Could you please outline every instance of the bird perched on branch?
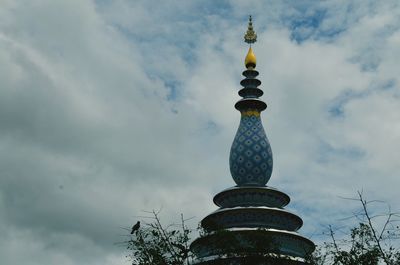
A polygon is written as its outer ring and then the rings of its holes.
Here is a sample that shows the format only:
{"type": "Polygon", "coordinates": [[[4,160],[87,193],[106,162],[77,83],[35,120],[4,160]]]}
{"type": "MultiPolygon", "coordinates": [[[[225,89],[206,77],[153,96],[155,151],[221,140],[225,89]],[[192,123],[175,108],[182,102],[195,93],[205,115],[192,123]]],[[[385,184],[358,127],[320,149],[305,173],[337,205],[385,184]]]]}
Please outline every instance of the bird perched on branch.
{"type": "Polygon", "coordinates": [[[130,235],[131,234],[132,234],[140,228],[140,221],[138,221],[132,228],[130,235]]]}

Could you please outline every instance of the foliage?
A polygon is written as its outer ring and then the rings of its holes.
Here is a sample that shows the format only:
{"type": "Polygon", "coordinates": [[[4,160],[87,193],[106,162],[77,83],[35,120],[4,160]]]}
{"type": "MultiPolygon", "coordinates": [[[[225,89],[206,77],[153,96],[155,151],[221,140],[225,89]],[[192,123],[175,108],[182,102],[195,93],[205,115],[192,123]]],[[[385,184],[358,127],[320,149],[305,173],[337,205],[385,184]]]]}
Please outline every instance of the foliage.
{"type": "Polygon", "coordinates": [[[206,238],[208,245],[212,246],[215,255],[222,255],[228,257],[244,254],[252,254],[263,255],[266,249],[273,253],[277,253],[279,248],[279,244],[273,240],[273,239],[268,233],[264,233],[265,229],[261,228],[254,231],[248,231],[244,233],[237,233],[229,231],[230,230],[220,229],[215,231],[209,232],[204,231],[201,227],[200,229],[200,237],[206,238]]]}
{"type": "Polygon", "coordinates": [[[132,265],[181,265],[188,264],[191,258],[189,250],[190,230],[186,225],[182,214],[180,224],[176,225],[173,224],[165,227],[161,224],[159,216],[157,212],[151,212],[153,223],[145,223],[134,235],[130,236],[130,240],[126,241],[127,248],[130,252],[129,256],[132,261],[132,265]]]}
{"type": "Polygon", "coordinates": [[[389,206],[386,213],[371,214],[371,210],[367,207],[374,203],[383,203],[379,201],[366,201],[363,197],[362,193],[358,191],[358,198],[352,199],[360,202],[362,207],[360,211],[354,214],[351,218],[356,218],[359,222],[357,226],[350,229],[350,233],[346,237],[338,239],[332,226],[329,226],[329,233],[330,241],[325,243],[317,249],[309,259],[309,263],[317,265],[327,264],[338,265],[376,265],[380,264],[393,265],[400,265],[400,253],[399,246],[400,230],[398,224],[400,215],[391,211],[389,206]]]}

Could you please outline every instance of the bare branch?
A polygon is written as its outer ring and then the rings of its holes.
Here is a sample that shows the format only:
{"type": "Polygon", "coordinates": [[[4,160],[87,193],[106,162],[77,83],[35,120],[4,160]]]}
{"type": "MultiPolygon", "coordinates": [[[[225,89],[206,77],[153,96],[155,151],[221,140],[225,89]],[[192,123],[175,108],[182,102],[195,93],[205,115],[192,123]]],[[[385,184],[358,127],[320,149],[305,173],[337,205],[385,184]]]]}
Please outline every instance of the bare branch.
{"type": "Polygon", "coordinates": [[[339,250],[334,234],[334,232],[331,225],[329,225],[329,230],[331,238],[333,242],[333,245],[336,251],[339,252],[339,250]]]}
{"type": "Polygon", "coordinates": [[[389,265],[390,263],[390,262],[387,257],[386,254],[382,248],[380,239],[378,237],[375,229],[369,214],[367,207],[367,202],[363,199],[362,192],[358,191],[359,198],[363,208],[365,215],[368,221],[368,224],[370,228],[373,235],[374,240],[377,245],[381,255],[385,262],[385,263],[389,265]]]}

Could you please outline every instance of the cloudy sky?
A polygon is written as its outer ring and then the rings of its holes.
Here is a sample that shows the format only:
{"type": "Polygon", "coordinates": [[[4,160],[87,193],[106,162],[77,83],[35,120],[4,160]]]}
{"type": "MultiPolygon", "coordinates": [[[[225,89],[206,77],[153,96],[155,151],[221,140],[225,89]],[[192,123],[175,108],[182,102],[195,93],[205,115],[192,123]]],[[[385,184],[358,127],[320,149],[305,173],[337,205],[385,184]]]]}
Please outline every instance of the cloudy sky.
{"type": "Polygon", "coordinates": [[[358,205],[339,198],[353,196],[361,189],[368,198],[388,201],[394,209],[399,209],[400,89],[400,6],[398,0],[320,1],[226,1],[32,0],[26,1],[0,0],[0,263],[20,265],[129,264],[124,248],[114,244],[124,239],[122,227],[130,227],[145,210],[162,209],[162,218],[166,223],[178,219],[181,212],[192,219],[194,225],[217,207],[212,204],[212,195],[234,184],[229,172],[228,155],[241,115],[232,107],[239,98],[237,94],[247,47],[243,40],[248,15],[253,14],[258,41],[254,46],[267,109],[263,114],[263,123],[274,153],[274,173],[268,184],[290,194],[292,201],[288,208],[303,217],[305,223],[301,233],[315,240],[327,224],[350,214],[358,205]]]}

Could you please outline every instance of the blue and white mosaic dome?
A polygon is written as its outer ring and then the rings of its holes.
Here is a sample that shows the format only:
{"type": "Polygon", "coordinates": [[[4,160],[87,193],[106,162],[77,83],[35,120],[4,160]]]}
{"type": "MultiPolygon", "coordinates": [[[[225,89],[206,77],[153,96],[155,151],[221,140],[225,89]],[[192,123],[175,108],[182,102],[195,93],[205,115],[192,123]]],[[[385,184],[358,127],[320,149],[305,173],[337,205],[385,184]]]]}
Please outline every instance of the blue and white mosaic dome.
{"type": "Polygon", "coordinates": [[[235,137],[231,148],[229,161],[231,174],[234,180],[238,186],[243,186],[247,185],[254,186],[263,186],[267,183],[271,176],[273,167],[273,158],[270,144],[263,128],[259,114],[257,111],[243,112],[238,130],[235,137]]]}

